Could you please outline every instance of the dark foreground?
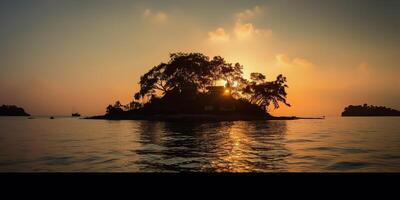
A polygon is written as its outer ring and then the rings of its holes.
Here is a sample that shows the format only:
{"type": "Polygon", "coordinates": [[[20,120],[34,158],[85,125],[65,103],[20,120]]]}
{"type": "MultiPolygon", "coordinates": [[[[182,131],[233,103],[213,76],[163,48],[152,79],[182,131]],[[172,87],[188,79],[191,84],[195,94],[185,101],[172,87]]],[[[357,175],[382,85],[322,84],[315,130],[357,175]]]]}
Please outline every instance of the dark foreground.
{"type": "MultiPolygon", "coordinates": [[[[197,122],[201,121],[205,122],[232,121],[242,121],[265,120],[285,120],[306,119],[293,116],[287,117],[262,116],[237,115],[228,115],[196,114],[198,115],[190,114],[176,114],[174,115],[137,115],[125,117],[123,116],[111,116],[105,115],[88,117],[84,119],[94,119],[117,120],[140,120],[159,121],[163,121],[186,122],[197,122]]],[[[314,119],[320,119],[319,117],[314,119]]]]}

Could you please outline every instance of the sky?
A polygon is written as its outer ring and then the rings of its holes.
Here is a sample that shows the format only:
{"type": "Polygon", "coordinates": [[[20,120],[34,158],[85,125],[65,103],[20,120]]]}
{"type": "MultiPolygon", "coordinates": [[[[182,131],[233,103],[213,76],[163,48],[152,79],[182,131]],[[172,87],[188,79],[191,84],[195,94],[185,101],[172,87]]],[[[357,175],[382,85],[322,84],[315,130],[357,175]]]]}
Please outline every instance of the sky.
{"type": "Polygon", "coordinates": [[[1,0],[0,8],[0,104],[17,104],[33,115],[68,115],[72,112],[79,112],[84,115],[103,114],[107,105],[119,100],[123,103],[129,103],[139,87],[138,83],[140,76],[159,63],[168,61],[169,52],[201,52],[211,57],[219,55],[232,63],[238,62],[244,66],[244,74],[247,78],[251,72],[262,72],[271,80],[281,73],[288,78],[288,101],[292,106],[269,111],[275,115],[318,116],[338,116],[346,105],[367,103],[400,109],[400,0],[348,0],[326,1],[309,0],[223,1],[180,1],[176,0],[152,1],[104,0],[1,0]]]}

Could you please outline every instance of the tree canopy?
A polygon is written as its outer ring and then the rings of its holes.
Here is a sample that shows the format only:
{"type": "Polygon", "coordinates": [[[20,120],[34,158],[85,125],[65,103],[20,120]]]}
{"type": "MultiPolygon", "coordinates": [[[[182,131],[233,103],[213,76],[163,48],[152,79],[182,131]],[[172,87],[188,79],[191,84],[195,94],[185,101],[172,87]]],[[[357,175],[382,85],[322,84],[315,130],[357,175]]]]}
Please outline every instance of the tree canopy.
{"type": "Polygon", "coordinates": [[[134,95],[136,100],[137,100],[146,96],[150,96],[154,95],[159,91],[163,95],[169,92],[174,91],[180,93],[186,90],[189,90],[197,92],[205,92],[207,87],[214,85],[217,80],[224,80],[231,84],[242,79],[242,66],[238,63],[234,64],[228,63],[221,57],[217,56],[210,60],[208,57],[200,53],[174,53],[170,55],[170,60],[166,63],[160,63],[159,65],[155,66],[140,78],[140,91],[134,95]]]}
{"type": "Polygon", "coordinates": [[[243,89],[242,92],[245,95],[247,95],[249,102],[259,105],[262,109],[267,110],[269,105],[272,103],[275,109],[279,107],[279,102],[280,102],[288,106],[291,106],[286,100],[287,95],[286,90],[287,87],[286,82],[286,78],[282,75],[278,75],[275,81],[267,82],[264,74],[258,73],[251,73],[251,81],[249,81],[243,89]]]}
{"type": "MultiPolygon", "coordinates": [[[[191,94],[206,93],[209,86],[215,86],[217,81],[223,80],[226,81],[226,86],[230,87],[232,96],[237,99],[243,99],[258,106],[266,112],[271,104],[275,109],[279,107],[279,102],[289,107],[290,105],[287,101],[287,79],[282,75],[278,75],[275,81],[267,81],[266,76],[260,73],[251,73],[250,80],[243,78],[243,66],[238,63],[233,64],[226,62],[221,56],[216,56],[211,59],[206,55],[199,53],[172,53],[168,62],[163,62],[155,66],[142,76],[140,78],[140,91],[134,95],[134,101],[123,107],[127,110],[142,108],[136,100],[142,99],[147,97],[148,102],[166,95],[181,95],[186,92],[191,92],[191,94]]],[[[110,106],[107,111],[116,112],[110,106]]],[[[118,101],[117,108],[122,108],[118,101]]]]}

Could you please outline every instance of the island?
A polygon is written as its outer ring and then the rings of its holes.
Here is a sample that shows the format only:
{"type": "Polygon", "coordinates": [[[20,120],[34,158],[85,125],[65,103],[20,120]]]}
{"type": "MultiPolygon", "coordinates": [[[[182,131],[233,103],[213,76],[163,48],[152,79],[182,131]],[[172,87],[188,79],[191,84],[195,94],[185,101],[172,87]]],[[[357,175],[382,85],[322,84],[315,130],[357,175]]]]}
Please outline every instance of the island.
{"type": "Polygon", "coordinates": [[[89,117],[85,119],[102,119],[119,120],[123,119],[140,120],[156,120],[191,121],[210,120],[214,121],[284,119],[297,119],[297,117],[274,117],[268,113],[269,108],[277,109],[281,104],[290,106],[286,99],[287,95],[286,91],[287,85],[286,77],[279,75],[272,81],[267,81],[266,76],[260,73],[251,73],[249,80],[243,77],[243,66],[238,63],[234,64],[228,63],[221,56],[216,56],[211,59],[206,55],[199,53],[172,53],[168,62],[157,65],[152,68],[146,73],[140,77],[140,90],[133,95],[133,99],[130,103],[123,105],[118,101],[113,105],[109,105],[106,109],[106,115],[89,117]],[[224,83],[219,85],[217,83],[224,83]]]}
{"type": "Polygon", "coordinates": [[[342,111],[342,116],[346,117],[347,116],[400,116],[400,111],[390,108],[388,108],[384,106],[378,106],[363,104],[365,105],[350,105],[344,109],[343,113],[342,111]]]}
{"type": "Polygon", "coordinates": [[[2,105],[0,108],[0,116],[30,116],[30,114],[26,113],[24,109],[16,106],[14,105],[2,105]]]}
{"type": "Polygon", "coordinates": [[[72,112],[71,117],[79,117],[82,116],[78,113],[73,113],[72,112]]]}

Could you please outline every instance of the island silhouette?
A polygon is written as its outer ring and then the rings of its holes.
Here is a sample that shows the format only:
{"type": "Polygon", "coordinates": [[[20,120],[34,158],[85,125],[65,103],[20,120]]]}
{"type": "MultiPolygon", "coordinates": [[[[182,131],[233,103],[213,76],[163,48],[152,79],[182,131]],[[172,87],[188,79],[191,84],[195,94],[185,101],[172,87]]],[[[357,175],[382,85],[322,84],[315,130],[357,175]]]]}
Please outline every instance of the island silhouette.
{"type": "Polygon", "coordinates": [[[346,107],[342,113],[342,116],[400,116],[400,111],[390,108],[388,108],[384,106],[377,106],[365,104],[361,105],[350,105],[346,107]]]}
{"type": "Polygon", "coordinates": [[[15,105],[2,105],[0,108],[0,116],[30,116],[30,114],[26,113],[24,109],[15,105]]]}
{"type": "Polygon", "coordinates": [[[293,119],[296,117],[273,117],[268,113],[268,109],[271,104],[275,110],[282,104],[288,106],[286,88],[288,87],[286,77],[280,74],[272,81],[267,81],[266,76],[260,73],[250,73],[250,80],[243,78],[243,66],[238,63],[233,64],[226,62],[224,58],[216,56],[211,59],[207,56],[201,53],[180,53],[170,53],[170,61],[155,66],[146,73],[140,77],[140,90],[134,94],[133,101],[125,105],[121,104],[118,100],[114,105],[109,105],[106,109],[106,115],[89,117],[89,119],[114,119],[179,120],[247,120],[270,119],[293,119]],[[226,84],[223,86],[215,84],[222,81],[226,84]]]}
{"type": "Polygon", "coordinates": [[[73,113],[72,112],[71,117],[80,117],[82,115],[80,114],[76,112],[77,113],[73,113]]]}

